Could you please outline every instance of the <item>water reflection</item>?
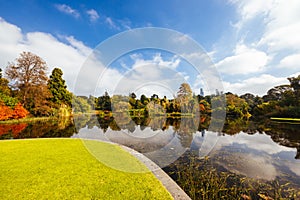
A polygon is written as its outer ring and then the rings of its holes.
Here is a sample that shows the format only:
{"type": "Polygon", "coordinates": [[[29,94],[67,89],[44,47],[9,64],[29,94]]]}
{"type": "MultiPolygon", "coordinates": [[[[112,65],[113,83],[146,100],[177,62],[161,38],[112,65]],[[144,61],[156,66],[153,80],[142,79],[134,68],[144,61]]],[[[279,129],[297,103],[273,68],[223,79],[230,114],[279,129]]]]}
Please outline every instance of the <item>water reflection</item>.
{"type": "MultiPolygon", "coordinates": [[[[115,142],[132,148],[142,153],[162,167],[170,174],[181,172],[185,172],[189,169],[194,176],[199,172],[191,170],[198,168],[195,166],[203,165],[203,159],[200,158],[207,155],[212,166],[219,172],[229,173],[238,176],[262,180],[268,182],[273,181],[277,181],[281,184],[290,183],[296,190],[300,191],[300,124],[289,124],[273,122],[269,120],[259,121],[249,121],[241,119],[227,119],[222,132],[207,131],[210,123],[210,118],[206,116],[201,116],[200,121],[193,118],[161,118],[157,117],[151,118],[133,118],[120,114],[118,116],[102,118],[95,115],[86,115],[76,116],[76,124],[72,118],[65,118],[58,120],[52,120],[40,122],[13,124],[0,124],[0,139],[12,139],[46,137],[70,137],[98,139],[115,142]]],[[[177,175],[172,176],[177,182],[184,185],[188,178],[187,174],[180,174],[181,179],[179,180],[177,175]]],[[[189,187],[180,185],[188,191],[194,191],[189,183],[189,187]]],[[[197,199],[199,194],[195,190],[195,194],[189,194],[197,199]]]]}

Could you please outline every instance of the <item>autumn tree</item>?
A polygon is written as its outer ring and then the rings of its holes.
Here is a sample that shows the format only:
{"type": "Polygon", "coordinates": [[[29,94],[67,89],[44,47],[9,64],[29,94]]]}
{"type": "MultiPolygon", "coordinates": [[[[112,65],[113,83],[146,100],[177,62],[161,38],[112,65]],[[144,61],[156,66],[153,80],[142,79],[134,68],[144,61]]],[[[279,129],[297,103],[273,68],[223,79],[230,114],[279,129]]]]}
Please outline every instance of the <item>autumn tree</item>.
{"type": "Polygon", "coordinates": [[[177,97],[180,98],[186,98],[191,99],[192,97],[192,91],[189,84],[187,83],[182,83],[180,87],[179,86],[179,91],[177,93],[177,97]]]}
{"type": "Polygon", "coordinates": [[[51,96],[47,86],[47,82],[48,78],[46,74],[47,67],[45,62],[38,56],[30,52],[24,52],[16,59],[16,63],[11,63],[7,66],[6,71],[6,75],[11,82],[11,84],[18,92],[20,100],[26,109],[30,111],[33,115],[49,115],[51,112],[49,104],[46,99],[50,98],[51,96]]]}
{"type": "Polygon", "coordinates": [[[249,117],[251,116],[249,112],[248,113],[249,107],[249,106],[245,100],[241,98],[236,95],[229,93],[227,93],[226,96],[226,100],[227,104],[226,109],[226,115],[230,117],[249,117]]]}
{"type": "Polygon", "coordinates": [[[71,103],[72,98],[71,94],[67,89],[67,85],[66,87],[65,81],[62,77],[63,73],[61,69],[57,68],[54,68],[51,75],[50,74],[50,78],[48,82],[48,87],[52,95],[52,96],[50,99],[52,102],[59,106],[64,105],[71,106],[72,101],[71,103]]]}
{"type": "Polygon", "coordinates": [[[176,103],[179,104],[180,104],[181,110],[181,112],[192,112],[193,108],[195,104],[195,100],[193,98],[192,90],[189,84],[187,83],[182,83],[180,87],[179,86],[179,91],[177,93],[176,103]]]}

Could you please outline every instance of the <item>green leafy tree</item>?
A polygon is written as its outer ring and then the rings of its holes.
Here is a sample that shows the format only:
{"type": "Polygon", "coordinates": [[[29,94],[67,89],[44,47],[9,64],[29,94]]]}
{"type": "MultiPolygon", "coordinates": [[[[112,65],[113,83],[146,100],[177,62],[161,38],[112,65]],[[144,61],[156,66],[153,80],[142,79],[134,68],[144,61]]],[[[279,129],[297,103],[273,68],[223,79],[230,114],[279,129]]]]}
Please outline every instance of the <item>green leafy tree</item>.
{"type": "Polygon", "coordinates": [[[297,104],[299,105],[300,104],[299,99],[300,101],[300,75],[297,76],[299,77],[294,77],[288,78],[289,82],[290,82],[290,86],[293,88],[296,100],[297,100],[297,104]]]}
{"type": "Polygon", "coordinates": [[[249,106],[245,100],[241,98],[240,99],[237,95],[231,94],[226,94],[226,103],[227,101],[226,112],[227,116],[238,117],[249,117],[251,116],[248,111],[249,110],[249,106]]]}
{"type": "Polygon", "coordinates": [[[88,102],[87,99],[86,99],[82,97],[78,97],[74,95],[73,95],[72,99],[73,101],[72,106],[73,106],[72,108],[75,113],[87,113],[91,111],[91,107],[88,102]]]}
{"type": "Polygon", "coordinates": [[[11,88],[10,90],[8,83],[9,85],[9,81],[6,79],[2,77],[2,70],[0,67],[0,94],[4,94],[5,95],[10,96],[11,92],[11,88]]]}
{"type": "Polygon", "coordinates": [[[57,68],[54,68],[51,75],[50,74],[50,78],[48,82],[48,86],[52,96],[50,99],[53,103],[60,106],[63,104],[68,105],[66,106],[71,106],[71,101],[72,97],[70,92],[67,89],[67,85],[66,87],[65,81],[62,77],[63,73],[61,69],[57,68]]]}

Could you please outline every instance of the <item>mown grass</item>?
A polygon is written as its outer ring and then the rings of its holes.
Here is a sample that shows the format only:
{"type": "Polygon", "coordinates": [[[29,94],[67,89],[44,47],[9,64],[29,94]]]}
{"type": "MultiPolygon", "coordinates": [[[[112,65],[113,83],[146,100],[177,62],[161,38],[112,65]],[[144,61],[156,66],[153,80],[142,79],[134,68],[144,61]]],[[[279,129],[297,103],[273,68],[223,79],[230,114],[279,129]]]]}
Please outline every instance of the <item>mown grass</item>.
{"type": "Polygon", "coordinates": [[[279,118],[271,117],[271,120],[275,120],[284,121],[295,121],[300,122],[300,119],[298,118],[279,118]]]}
{"type": "Polygon", "coordinates": [[[100,155],[99,152],[112,156],[112,152],[121,156],[116,155],[109,160],[118,160],[118,162],[130,163],[135,167],[139,169],[145,167],[132,156],[118,146],[96,141],[85,141],[85,144],[79,139],[38,139],[34,140],[12,140],[0,141],[0,199],[172,199],[171,196],[151,172],[143,173],[130,173],[114,169],[102,163],[98,160],[86,149],[85,145],[87,144],[92,146],[94,152],[98,152],[98,159],[100,155]]]}
{"type": "Polygon", "coordinates": [[[25,117],[27,118],[16,119],[12,119],[4,121],[0,121],[0,124],[7,124],[22,123],[28,123],[40,121],[47,121],[52,119],[56,119],[56,117],[25,117]]]}

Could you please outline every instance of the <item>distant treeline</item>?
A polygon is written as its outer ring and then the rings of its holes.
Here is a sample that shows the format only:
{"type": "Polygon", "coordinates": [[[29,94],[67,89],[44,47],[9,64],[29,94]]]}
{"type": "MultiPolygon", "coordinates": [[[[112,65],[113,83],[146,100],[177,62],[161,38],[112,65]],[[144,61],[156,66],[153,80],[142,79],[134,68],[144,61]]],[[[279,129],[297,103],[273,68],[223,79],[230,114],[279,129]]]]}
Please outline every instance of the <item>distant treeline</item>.
{"type": "Polygon", "coordinates": [[[248,93],[240,96],[229,92],[224,94],[217,91],[216,94],[204,96],[194,94],[188,83],[182,83],[178,89],[177,96],[170,100],[165,96],[160,98],[156,93],[149,97],[142,95],[138,98],[135,93],[131,93],[127,96],[123,95],[116,95],[110,96],[106,91],[103,96],[95,97],[91,95],[89,97],[81,96],[77,96],[68,91],[66,86],[65,81],[62,77],[63,73],[60,68],[54,68],[49,78],[46,74],[47,67],[45,62],[38,56],[29,52],[22,52],[16,62],[8,63],[4,77],[0,68],[0,120],[6,120],[26,117],[29,114],[33,116],[67,116],[73,113],[85,113],[94,110],[106,111],[103,113],[118,112],[128,112],[133,116],[160,115],[174,116],[179,115],[196,115],[200,113],[208,115],[215,111],[221,110],[226,111],[226,116],[234,118],[265,117],[300,117],[300,76],[288,78],[290,84],[277,86],[271,89],[262,97],[248,93]]]}

